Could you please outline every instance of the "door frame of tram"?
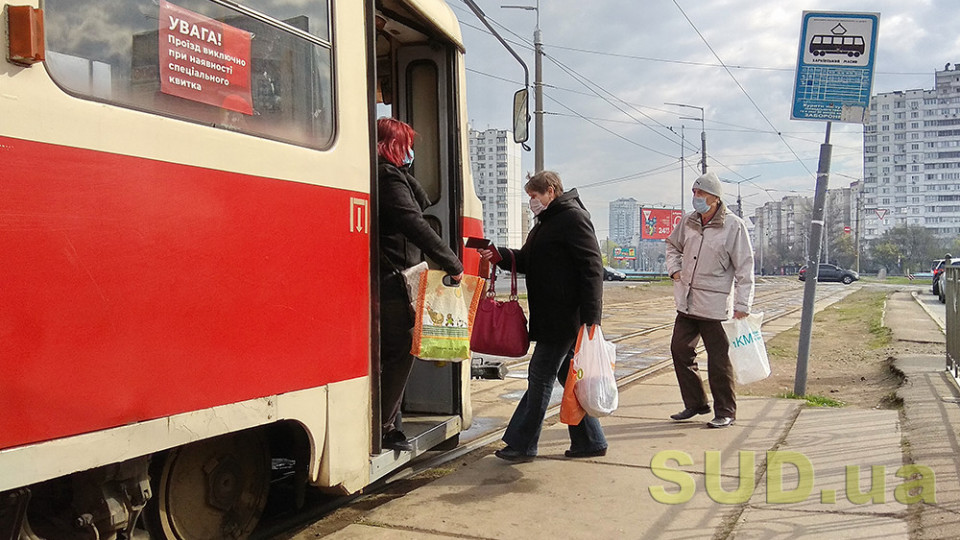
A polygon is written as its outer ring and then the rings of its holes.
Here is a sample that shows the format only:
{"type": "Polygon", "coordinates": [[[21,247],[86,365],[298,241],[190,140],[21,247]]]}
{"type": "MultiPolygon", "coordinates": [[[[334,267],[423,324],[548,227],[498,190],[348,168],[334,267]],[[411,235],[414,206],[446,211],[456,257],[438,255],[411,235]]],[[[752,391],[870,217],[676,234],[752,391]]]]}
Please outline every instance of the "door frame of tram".
{"type": "MultiPolygon", "coordinates": [[[[461,257],[462,175],[459,169],[459,108],[455,93],[455,54],[448,46],[416,44],[401,47],[391,53],[394,116],[412,126],[417,133],[415,144],[417,157],[412,170],[434,203],[424,213],[429,222],[453,250],[461,257]]],[[[464,362],[440,363],[416,360],[405,389],[401,412],[402,429],[414,443],[416,455],[447,440],[454,441],[462,428],[463,398],[461,379],[464,362]]],[[[372,451],[394,461],[398,458],[391,452],[382,455],[379,395],[379,343],[373,343],[372,396],[372,451]]],[[[371,267],[377,287],[372,320],[375,340],[379,340],[379,293],[377,271],[379,241],[371,238],[371,267]]],[[[376,126],[372,121],[373,161],[371,193],[377,193],[376,162],[376,126]]],[[[374,463],[371,472],[371,481],[383,474],[381,467],[374,463]]],[[[376,97],[370,107],[376,117],[376,97]]],[[[371,207],[376,211],[380,207],[377,200],[371,207]]],[[[375,74],[371,83],[375,93],[376,81],[375,74]]],[[[375,225],[371,234],[379,233],[375,225]]]]}

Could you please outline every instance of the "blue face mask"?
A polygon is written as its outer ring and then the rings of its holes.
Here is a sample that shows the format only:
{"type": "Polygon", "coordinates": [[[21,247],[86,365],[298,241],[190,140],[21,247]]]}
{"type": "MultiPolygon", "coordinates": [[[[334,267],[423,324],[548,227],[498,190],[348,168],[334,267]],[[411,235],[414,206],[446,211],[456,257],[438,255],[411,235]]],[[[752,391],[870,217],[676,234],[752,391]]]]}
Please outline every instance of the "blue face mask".
{"type": "Polygon", "coordinates": [[[692,201],[694,209],[700,214],[704,214],[708,212],[711,207],[707,202],[705,197],[693,197],[692,201]]]}
{"type": "Polygon", "coordinates": [[[403,163],[404,166],[408,166],[412,164],[414,160],[414,151],[412,147],[411,147],[406,157],[404,158],[403,163]]]}

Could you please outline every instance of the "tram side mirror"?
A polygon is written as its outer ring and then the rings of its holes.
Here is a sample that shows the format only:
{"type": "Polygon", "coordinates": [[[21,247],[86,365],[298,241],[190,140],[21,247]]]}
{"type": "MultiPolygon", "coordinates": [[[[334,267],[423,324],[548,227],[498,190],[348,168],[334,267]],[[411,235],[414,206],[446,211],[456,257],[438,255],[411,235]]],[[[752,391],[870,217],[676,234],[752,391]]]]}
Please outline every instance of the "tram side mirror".
{"type": "Polygon", "coordinates": [[[525,88],[516,92],[514,96],[513,107],[513,124],[514,142],[519,143],[525,142],[529,139],[528,132],[529,121],[528,110],[528,90],[525,88]]]}

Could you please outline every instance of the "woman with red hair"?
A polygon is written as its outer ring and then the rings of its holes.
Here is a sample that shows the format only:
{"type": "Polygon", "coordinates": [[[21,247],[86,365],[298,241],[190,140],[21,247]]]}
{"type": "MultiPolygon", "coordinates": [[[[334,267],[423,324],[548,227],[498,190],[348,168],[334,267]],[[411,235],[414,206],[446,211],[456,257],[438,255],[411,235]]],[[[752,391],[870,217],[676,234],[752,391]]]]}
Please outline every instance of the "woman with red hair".
{"type": "Polygon", "coordinates": [[[423,211],[431,204],[424,189],[410,172],[414,157],[413,147],[414,131],[408,124],[393,118],[381,118],[377,120],[378,149],[380,305],[380,389],[382,436],[382,447],[395,450],[412,450],[412,445],[400,429],[398,418],[404,389],[414,362],[411,352],[414,315],[401,271],[422,262],[425,254],[458,282],[462,278],[463,266],[457,255],[434,230],[424,218],[423,211]]]}

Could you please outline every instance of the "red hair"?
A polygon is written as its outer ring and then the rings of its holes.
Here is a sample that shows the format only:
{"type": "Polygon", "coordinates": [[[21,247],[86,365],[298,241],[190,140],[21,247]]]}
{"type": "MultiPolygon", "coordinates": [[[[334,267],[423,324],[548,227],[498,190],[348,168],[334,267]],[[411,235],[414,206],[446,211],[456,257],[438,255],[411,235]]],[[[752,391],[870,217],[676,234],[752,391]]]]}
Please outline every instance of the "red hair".
{"type": "Polygon", "coordinates": [[[394,118],[383,117],[377,120],[377,130],[378,138],[377,149],[378,155],[398,167],[402,165],[413,145],[413,140],[416,133],[411,126],[394,118]]]}

